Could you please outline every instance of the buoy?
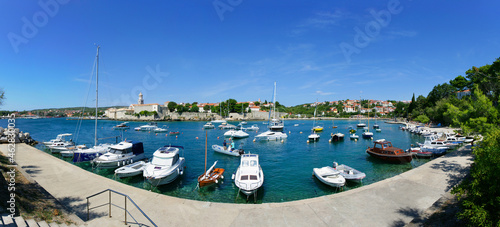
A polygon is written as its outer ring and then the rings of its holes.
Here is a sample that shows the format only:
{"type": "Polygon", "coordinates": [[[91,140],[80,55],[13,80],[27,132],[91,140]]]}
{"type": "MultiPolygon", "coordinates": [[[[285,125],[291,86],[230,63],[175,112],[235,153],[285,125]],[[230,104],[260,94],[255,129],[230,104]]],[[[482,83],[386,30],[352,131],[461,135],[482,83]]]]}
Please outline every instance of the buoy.
{"type": "Polygon", "coordinates": [[[219,139],[219,137],[216,138],[219,139]]]}
{"type": "Polygon", "coordinates": [[[155,135],[157,136],[159,134],[156,133],[155,135]]]}
{"type": "Polygon", "coordinates": [[[169,134],[164,135],[167,137],[168,135],[169,134]]]}
{"type": "Polygon", "coordinates": [[[252,141],[255,142],[257,140],[255,139],[252,141]]]}
{"type": "Polygon", "coordinates": [[[373,140],[373,137],[371,137],[371,140],[373,140]]]}
{"type": "Polygon", "coordinates": [[[330,143],[333,141],[330,139],[329,142],[330,143]]]}
{"type": "Polygon", "coordinates": [[[196,137],[196,140],[198,140],[198,137],[196,137]]]}
{"type": "Polygon", "coordinates": [[[282,143],[285,141],[282,139],[281,142],[282,143]]]}
{"type": "Polygon", "coordinates": [[[299,133],[302,134],[302,132],[299,133]]]}
{"type": "Polygon", "coordinates": [[[289,131],[289,134],[291,134],[291,131],[289,131]]]}
{"type": "Polygon", "coordinates": [[[357,142],[357,139],[354,140],[357,142]]]}
{"type": "Polygon", "coordinates": [[[307,144],[308,143],[311,141],[307,140],[307,144]]]}
{"type": "Polygon", "coordinates": [[[176,137],[177,138],[178,138],[177,134],[176,137]]]}

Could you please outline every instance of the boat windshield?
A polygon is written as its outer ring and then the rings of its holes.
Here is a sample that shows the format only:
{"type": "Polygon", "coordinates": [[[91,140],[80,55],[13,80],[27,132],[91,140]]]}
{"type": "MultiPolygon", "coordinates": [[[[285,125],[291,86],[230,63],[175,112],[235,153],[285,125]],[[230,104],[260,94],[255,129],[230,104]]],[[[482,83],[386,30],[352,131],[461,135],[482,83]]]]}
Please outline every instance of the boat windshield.
{"type": "Polygon", "coordinates": [[[152,160],[152,164],[154,165],[163,166],[171,166],[178,161],[179,157],[179,155],[178,154],[173,157],[164,157],[154,156],[152,160]]]}
{"type": "Polygon", "coordinates": [[[109,151],[109,153],[118,154],[116,155],[122,154],[126,154],[131,152],[131,148],[130,148],[123,150],[115,149],[111,148],[109,151]]]}

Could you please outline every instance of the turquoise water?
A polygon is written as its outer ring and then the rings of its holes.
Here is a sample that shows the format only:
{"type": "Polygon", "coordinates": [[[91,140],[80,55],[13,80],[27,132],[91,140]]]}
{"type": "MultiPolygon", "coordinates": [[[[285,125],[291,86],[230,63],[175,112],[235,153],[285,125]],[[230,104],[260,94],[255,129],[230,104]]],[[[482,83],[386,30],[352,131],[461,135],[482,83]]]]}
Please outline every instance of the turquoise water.
{"type": "MultiPolygon", "coordinates": [[[[251,137],[235,141],[236,146],[242,148],[248,152],[259,154],[261,164],[265,177],[264,185],[258,192],[257,203],[282,202],[304,199],[336,193],[340,190],[324,185],[312,176],[312,168],[331,166],[333,161],[348,165],[366,173],[367,177],[363,180],[363,184],[348,183],[343,190],[348,190],[370,184],[396,175],[424,164],[429,159],[418,159],[406,164],[387,164],[369,156],[365,151],[368,146],[372,146],[373,141],[360,138],[358,141],[349,140],[347,127],[356,125],[359,121],[343,120],[335,120],[336,129],[332,129],[332,121],[317,121],[316,123],[325,127],[324,132],[319,133],[321,137],[320,141],[315,143],[307,143],[307,137],[312,127],[312,121],[304,120],[285,121],[285,131],[289,133],[289,138],[282,143],[278,141],[262,141],[252,142],[257,132],[248,132],[251,137]],[[344,141],[333,143],[328,142],[331,132],[343,132],[346,136],[344,141]],[[296,128],[293,124],[300,124],[296,128]]],[[[222,145],[224,131],[219,129],[205,130],[202,127],[206,122],[158,122],[158,126],[167,125],[170,131],[178,131],[182,133],[176,137],[167,135],[163,133],[138,132],[130,129],[122,133],[127,140],[143,141],[146,156],[151,157],[155,150],[160,147],[168,144],[184,146],[184,156],[186,160],[186,168],[183,176],[168,185],[152,188],[144,180],[141,176],[125,179],[118,179],[118,181],[155,192],[178,197],[206,201],[233,203],[246,203],[246,197],[242,194],[238,194],[238,189],[231,180],[231,176],[236,170],[239,164],[239,157],[228,156],[214,152],[210,147],[214,144],[222,145]],[[208,132],[208,150],[207,165],[210,166],[218,159],[217,167],[225,169],[225,179],[222,184],[207,188],[197,189],[197,177],[204,172],[205,138],[205,132],[208,132]]],[[[47,141],[54,138],[61,133],[75,133],[78,120],[56,119],[16,119],[16,126],[25,132],[29,132],[36,141],[47,141]]],[[[378,121],[382,132],[374,132],[374,140],[382,138],[392,142],[394,146],[406,149],[413,143],[424,140],[419,136],[398,130],[399,125],[388,124],[378,121]]],[[[75,140],[80,144],[92,145],[94,136],[94,120],[84,120],[79,131],[79,138],[75,140]]],[[[100,120],[98,124],[98,138],[120,136],[122,132],[111,129],[120,122],[115,121],[100,120]]],[[[90,164],[76,164],[83,168],[109,178],[113,179],[113,170],[92,170],[90,164]]],[[[266,127],[261,121],[257,122],[249,121],[247,127],[256,124],[260,127],[259,132],[263,132],[266,127]]],[[[140,122],[129,122],[132,129],[146,123],[140,122]]],[[[8,120],[0,120],[0,127],[6,127],[8,120]]],[[[115,139],[107,139],[99,142],[115,142],[115,139]]],[[[39,149],[43,150],[43,145],[36,145],[39,149]]],[[[356,132],[361,138],[361,131],[356,132]]],[[[235,125],[239,122],[229,122],[235,125]]],[[[249,198],[252,203],[254,198],[249,198]]],[[[71,162],[69,158],[65,161],[71,162]]]]}

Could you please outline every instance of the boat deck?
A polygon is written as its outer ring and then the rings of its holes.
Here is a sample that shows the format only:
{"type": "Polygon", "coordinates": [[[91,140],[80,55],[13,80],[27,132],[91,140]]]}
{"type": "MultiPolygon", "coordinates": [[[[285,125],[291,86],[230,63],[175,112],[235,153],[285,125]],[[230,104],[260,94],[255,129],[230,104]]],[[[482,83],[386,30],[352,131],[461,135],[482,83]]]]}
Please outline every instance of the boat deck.
{"type": "MultiPolygon", "coordinates": [[[[433,160],[417,168],[391,178],[345,192],[315,198],[282,203],[248,204],[235,204],[195,201],[163,195],[130,186],[92,173],[24,144],[16,144],[16,158],[17,164],[46,190],[83,220],[86,220],[86,197],[109,188],[129,195],[150,218],[159,226],[194,226],[198,225],[237,226],[391,226],[409,222],[430,207],[456,184],[464,175],[472,161],[469,150],[462,149],[433,160]]],[[[107,213],[108,206],[92,210],[90,226],[108,218],[107,213]]],[[[130,212],[138,221],[149,225],[148,221],[129,203],[130,212]]],[[[108,197],[106,193],[90,199],[91,205],[97,205],[107,202],[108,197]]],[[[113,207],[111,219],[123,221],[123,210],[113,207]]],[[[8,150],[6,144],[0,146],[0,151],[5,155],[8,150]]],[[[113,196],[113,202],[120,203],[124,197],[113,196]]]]}

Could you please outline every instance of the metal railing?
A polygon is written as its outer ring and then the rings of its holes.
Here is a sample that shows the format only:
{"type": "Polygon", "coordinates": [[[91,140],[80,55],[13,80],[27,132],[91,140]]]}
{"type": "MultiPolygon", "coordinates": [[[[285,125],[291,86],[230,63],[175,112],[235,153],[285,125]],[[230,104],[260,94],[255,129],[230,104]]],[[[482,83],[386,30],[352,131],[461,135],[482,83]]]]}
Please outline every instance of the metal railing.
{"type": "Polygon", "coordinates": [[[128,195],[109,189],[100,192],[93,195],[87,197],[87,222],[90,218],[90,210],[93,209],[101,207],[107,205],[109,205],[109,216],[111,219],[111,207],[112,205],[119,208],[124,210],[125,212],[125,220],[124,224],[127,225],[127,214],[134,220],[136,225],[143,226],[148,226],[146,225],[138,222],[130,213],[127,209],[127,199],[130,200],[135,207],[148,219],[153,226],[157,227],[157,226],[139,207],[128,195]],[[90,208],[89,199],[93,197],[101,194],[107,192],[109,192],[109,202],[90,208]],[[112,203],[111,200],[111,194],[112,192],[117,194],[120,195],[124,196],[124,208],[112,203]]]}

